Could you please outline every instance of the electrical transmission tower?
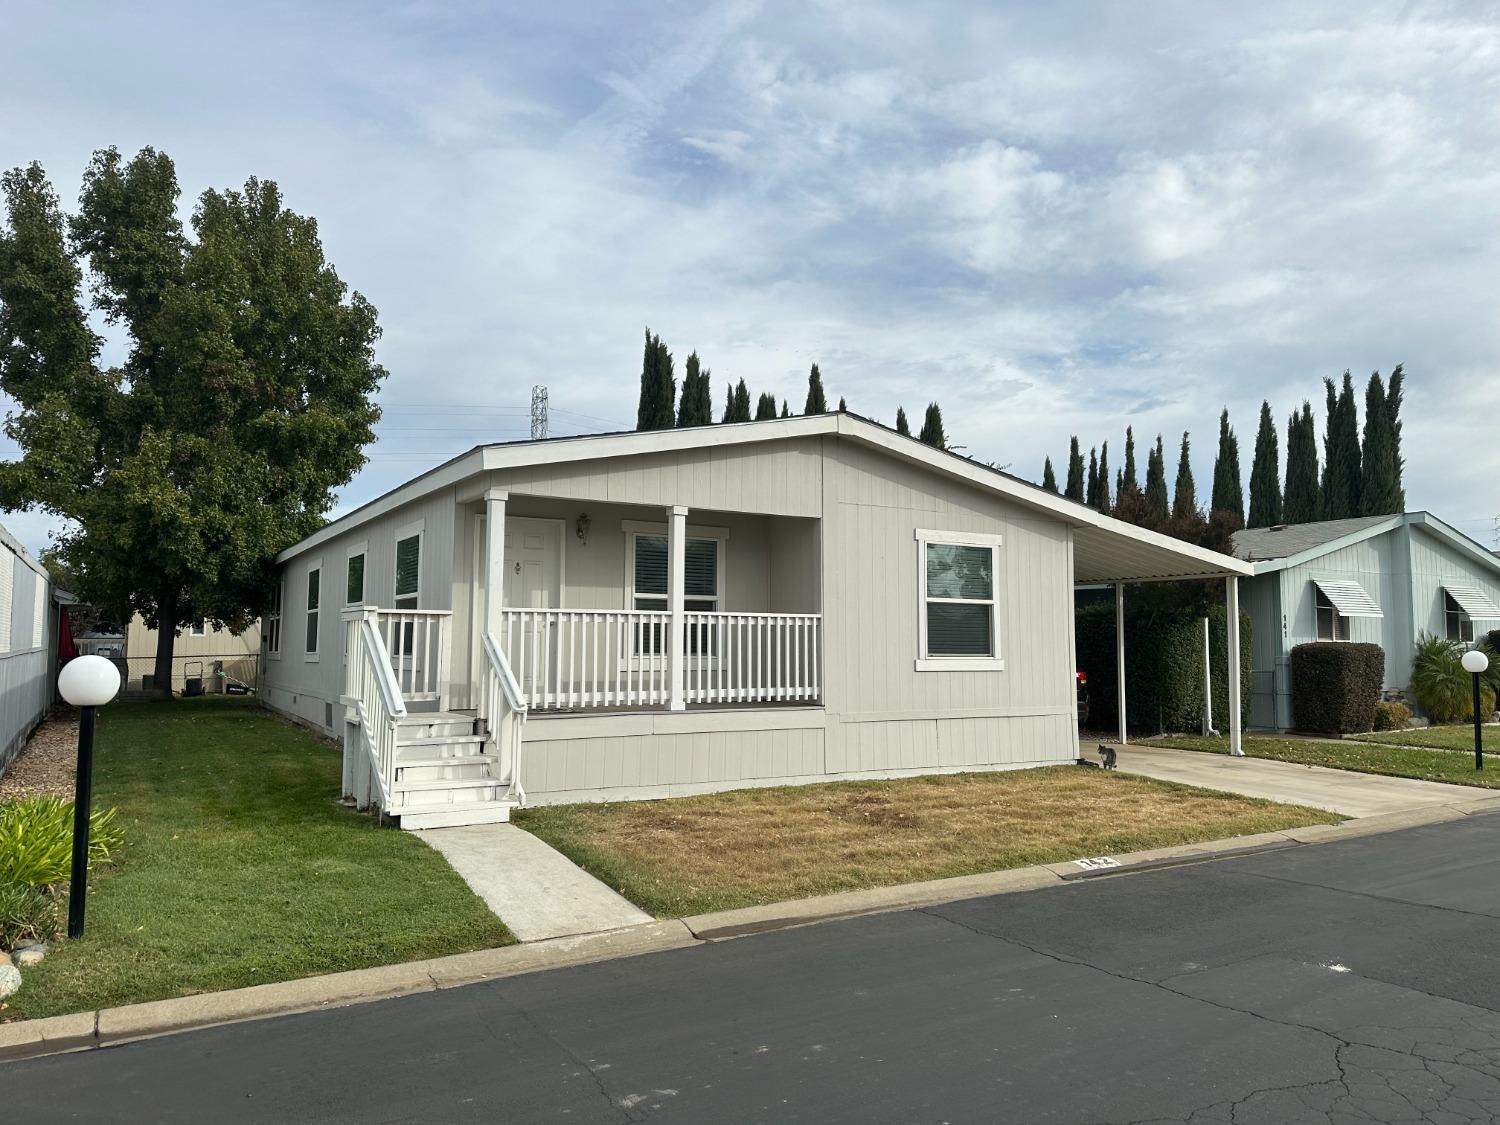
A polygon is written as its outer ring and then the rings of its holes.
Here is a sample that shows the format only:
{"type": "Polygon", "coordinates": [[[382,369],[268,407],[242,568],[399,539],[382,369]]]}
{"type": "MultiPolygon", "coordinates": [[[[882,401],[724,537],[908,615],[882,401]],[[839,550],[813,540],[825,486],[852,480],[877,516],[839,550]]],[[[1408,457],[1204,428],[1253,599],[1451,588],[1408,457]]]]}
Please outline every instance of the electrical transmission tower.
{"type": "Polygon", "coordinates": [[[532,387],[531,404],[531,440],[544,439],[548,437],[548,390],[546,386],[536,385],[532,387]]]}

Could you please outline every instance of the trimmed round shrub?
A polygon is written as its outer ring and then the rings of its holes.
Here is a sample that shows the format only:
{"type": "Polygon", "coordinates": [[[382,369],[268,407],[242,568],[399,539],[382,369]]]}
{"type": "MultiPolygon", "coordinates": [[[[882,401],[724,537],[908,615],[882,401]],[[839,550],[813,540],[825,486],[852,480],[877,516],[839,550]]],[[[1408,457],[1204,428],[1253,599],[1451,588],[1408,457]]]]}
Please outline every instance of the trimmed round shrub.
{"type": "Polygon", "coordinates": [[[1381,701],[1376,704],[1373,729],[1377,731],[1385,731],[1407,729],[1412,711],[1403,703],[1391,701],[1381,701]]]}
{"type": "Polygon", "coordinates": [[[49,894],[35,887],[17,883],[0,883],[0,949],[10,950],[24,940],[47,942],[56,938],[61,930],[56,901],[49,894]]]}
{"type": "MultiPolygon", "coordinates": [[[[65,881],[70,875],[74,803],[55,796],[40,796],[0,803],[0,883],[19,883],[39,888],[65,881]]],[[[114,822],[113,809],[105,811],[93,810],[90,817],[89,867],[109,862],[111,855],[122,845],[122,837],[114,822]]]]}
{"type": "MultiPolygon", "coordinates": [[[[1466,649],[1462,643],[1424,632],[1419,637],[1413,657],[1410,691],[1422,710],[1433,723],[1453,723],[1473,720],[1473,691],[1471,674],[1463,669],[1461,661],[1466,649]]],[[[1493,712],[1495,704],[1495,686],[1487,673],[1481,677],[1481,713],[1486,717],[1493,712]]]]}
{"type": "Polygon", "coordinates": [[[1334,734],[1359,733],[1372,731],[1383,686],[1385,661],[1383,650],[1376,643],[1312,642],[1295,646],[1291,652],[1292,725],[1298,730],[1334,734]]]}

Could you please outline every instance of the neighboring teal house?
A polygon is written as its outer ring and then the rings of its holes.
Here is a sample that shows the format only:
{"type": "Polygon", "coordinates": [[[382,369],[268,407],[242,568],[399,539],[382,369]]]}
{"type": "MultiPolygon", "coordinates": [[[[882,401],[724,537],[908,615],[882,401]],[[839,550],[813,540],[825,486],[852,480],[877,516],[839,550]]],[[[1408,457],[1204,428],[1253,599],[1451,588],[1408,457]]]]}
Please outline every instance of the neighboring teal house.
{"type": "Polygon", "coordinates": [[[1386,651],[1386,692],[1404,691],[1410,679],[1412,649],[1423,630],[1467,643],[1500,624],[1500,558],[1428,512],[1409,513],[1243,530],[1233,537],[1235,555],[1254,564],[1254,577],[1242,581],[1241,605],[1253,623],[1250,726],[1283,729],[1291,725],[1289,654],[1295,645],[1314,640],[1375,642],[1386,651]]]}

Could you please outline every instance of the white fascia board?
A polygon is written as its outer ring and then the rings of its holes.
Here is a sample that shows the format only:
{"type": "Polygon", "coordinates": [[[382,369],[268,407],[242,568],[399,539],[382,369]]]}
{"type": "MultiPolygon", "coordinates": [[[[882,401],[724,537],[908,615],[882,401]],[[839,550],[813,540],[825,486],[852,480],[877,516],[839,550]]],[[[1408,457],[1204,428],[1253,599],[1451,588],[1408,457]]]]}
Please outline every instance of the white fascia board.
{"type": "Polygon", "coordinates": [[[1426,511],[1411,513],[1411,522],[1420,526],[1457,548],[1461,549],[1476,561],[1481,563],[1492,571],[1500,572],[1500,559],[1470,538],[1426,511]]]}

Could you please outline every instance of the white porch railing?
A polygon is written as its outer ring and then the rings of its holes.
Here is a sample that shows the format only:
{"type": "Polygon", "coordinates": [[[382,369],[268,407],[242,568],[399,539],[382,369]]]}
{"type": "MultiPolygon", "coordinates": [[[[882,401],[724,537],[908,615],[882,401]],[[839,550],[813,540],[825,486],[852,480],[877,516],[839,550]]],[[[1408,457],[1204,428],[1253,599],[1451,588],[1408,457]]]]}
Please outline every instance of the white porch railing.
{"type": "MultiPolygon", "coordinates": [[[[670,613],[656,611],[608,610],[503,609],[499,646],[517,677],[521,695],[531,709],[664,708],[671,702],[670,613]]],[[[820,697],[821,615],[709,612],[684,613],[683,702],[705,704],[817,701],[820,697]]]]}
{"type": "Polygon", "coordinates": [[[483,656],[477,689],[477,714],[495,748],[499,761],[495,776],[509,779],[509,798],[524,804],[525,796],[520,777],[524,725],[528,709],[519,685],[505,656],[491,634],[485,633],[482,639],[483,656]]]}
{"type": "Polygon", "coordinates": [[[391,807],[391,794],[395,779],[395,758],[398,740],[398,720],[407,713],[381,633],[371,616],[350,614],[346,619],[348,646],[344,703],[357,717],[358,737],[369,761],[369,774],[374,780],[378,794],[370,794],[362,779],[355,783],[346,775],[346,790],[353,788],[361,807],[368,805],[373,797],[383,810],[391,807]]]}
{"type": "Polygon", "coordinates": [[[452,612],[444,610],[394,610],[366,608],[362,611],[373,620],[383,639],[402,697],[409,701],[437,701],[441,710],[447,708],[451,677],[451,630],[452,612]]]}

